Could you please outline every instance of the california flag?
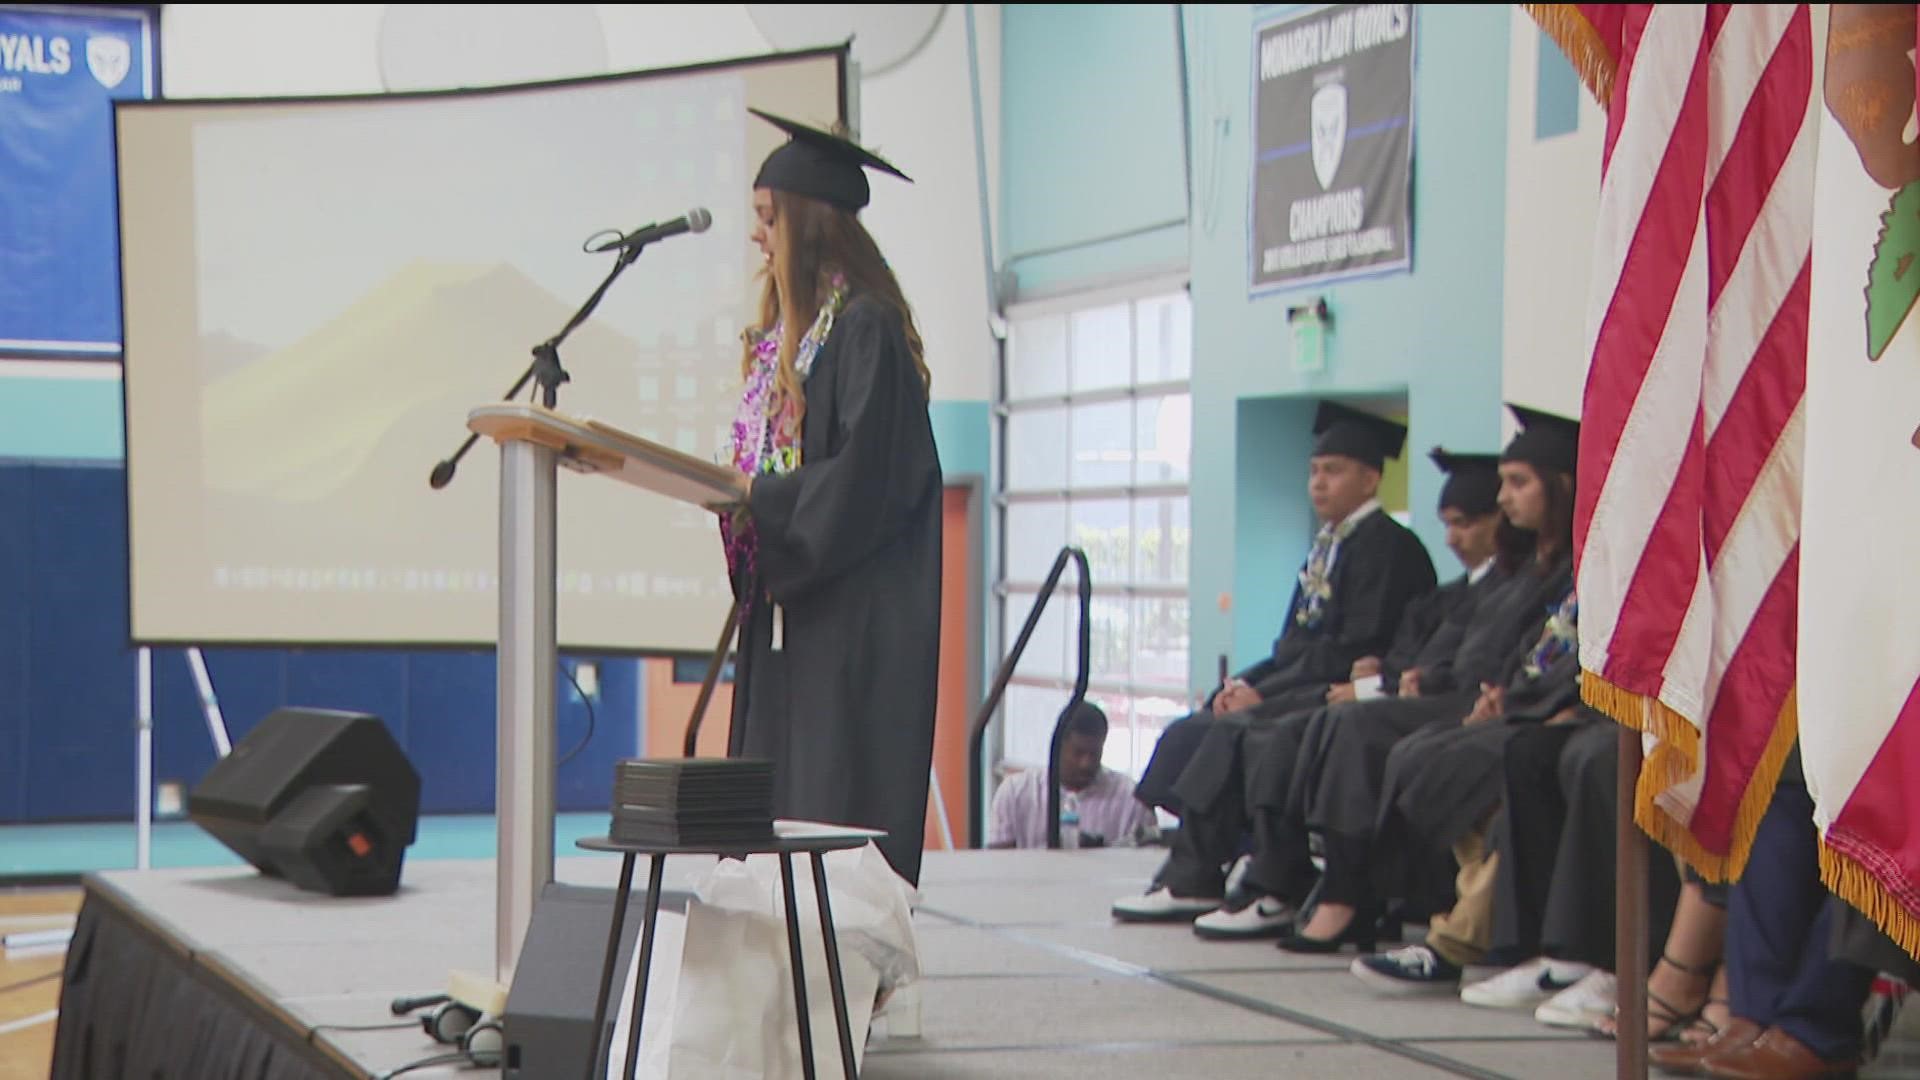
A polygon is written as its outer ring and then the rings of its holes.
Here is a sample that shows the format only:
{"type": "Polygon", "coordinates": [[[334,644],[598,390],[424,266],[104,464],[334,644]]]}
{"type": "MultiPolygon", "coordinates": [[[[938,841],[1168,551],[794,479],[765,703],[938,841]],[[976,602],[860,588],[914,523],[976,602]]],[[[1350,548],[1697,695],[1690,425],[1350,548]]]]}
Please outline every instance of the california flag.
{"type": "Polygon", "coordinates": [[[1805,476],[1802,525],[1798,697],[1803,763],[1822,837],[1822,876],[1835,892],[1867,914],[1911,953],[1920,958],[1920,313],[1920,145],[1915,144],[1916,24],[1914,5],[1832,5],[1818,151],[1806,405],[1805,476]]]}

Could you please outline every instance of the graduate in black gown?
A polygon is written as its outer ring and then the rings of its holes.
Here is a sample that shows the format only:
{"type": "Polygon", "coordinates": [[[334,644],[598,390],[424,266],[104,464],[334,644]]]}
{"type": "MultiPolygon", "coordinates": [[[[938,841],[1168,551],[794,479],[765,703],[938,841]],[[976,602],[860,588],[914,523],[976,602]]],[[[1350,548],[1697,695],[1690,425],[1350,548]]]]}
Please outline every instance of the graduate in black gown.
{"type": "Polygon", "coordinates": [[[745,512],[723,523],[730,572],[743,613],[729,753],[775,762],[775,815],[886,830],[879,847],[903,879],[918,884],[935,720],[941,587],[941,477],[928,411],[929,378],[919,333],[894,275],[856,215],[870,198],[865,168],[905,176],[846,139],[754,111],[792,136],[767,158],[754,184],[755,240],[769,260],[760,325],[746,335],[743,394],[733,433],[734,464],[753,479],[745,512]]]}
{"type": "MultiPolygon", "coordinates": [[[[1491,824],[1488,843],[1495,857],[1494,916],[1491,944],[1494,955],[1525,961],[1497,976],[1461,989],[1462,1001],[1483,1007],[1512,1008],[1543,1006],[1535,1018],[1558,1025],[1585,1020],[1581,1010],[1567,1007],[1586,996],[1578,990],[1557,1005],[1549,1000],[1594,972],[1611,972],[1615,962],[1615,880],[1617,821],[1621,810],[1617,789],[1619,727],[1609,718],[1583,705],[1567,723],[1524,727],[1505,745],[1502,781],[1503,807],[1491,824]]],[[[1647,862],[1649,965],[1661,964],[1680,897],[1681,882],[1672,857],[1656,847],[1647,862]]],[[[1680,1007],[1649,990],[1649,1025],[1675,1034],[1691,1020],[1680,1007]]],[[[1664,960],[1689,980],[1712,976],[1669,955],[1664,960]]]]}
{"type": "MultiPolygon", "coordinates": [[[[1401,741],[1388,756],[1386,779],[1374,828],[1375,869],[1382,896],[1405,895],[1392,884],[1396,869],[1403,880],[1408,867],[1429,865],[1432,853],[1451,850],[1458,868],[1453,908],[1432,918],[1426,943],[1356,960],[1352,972],[1378,987],[1395,991],[1457,986],[1463,967],[1482,960],[1491,941],[1496,858],[1488,852],[1487,830],[1502,801],[1502,779],[1506,744],[1529,725],[1570,723],[1579,713],[1579,672],[1576,598],[1570,579],[1564,595],[1545,612],[1535,643],[1517,656],[1505,681],[1485,684],[1471,712],[1459,719],[1438,721],[1401,741]]],[[[1514,407],[1524,429],[1503,455],[1501,503],[1512,522],[1536,530],[1542,563],[1570,548],[1578,440],[1578,421],[1514,407]]]]}
{"type": "MultiPolygon", "coordinates": [[[[1286,621],[1269,656],[1228,681],[1209,698],[1207,710],[1176,721],[1164,731],[1134,793],[1144,804],[1184,812],[1174,788],[1213,724],[1243,728],[1322,704],[1333,685],[1349,680],[1356,660],[1387,653],[1407,606],[1434,589],[1436,577],[1430,557],[1418,537],[1382,510],[1376,497],[1385,460],[1401,454],[1407,428],[1392,421],[1330,403],[1322,403],[1315,420],[1316,443],[1310,460],[1309,495],[1321,526],[1295,586],[1286,621]]],[[[1224,882],[1198,885],[1212,896],[1180,896],[1156,882],[1144,896],[1124,898],[1113,906],[1115,917],[1132,920],[1189,917],[1211,910],[1222,900],[1224,882]]]]}
{"type": "MultiPolygon", "coordinates": [[[[1281,945],[1292,952],[1328,952],[1350,942],[1370,948],[1387,900],[1404,900],[1403,918],[1445,909],[1453,900],[1444,878],[1435,883],[1431,870],[1452,864],[1447,851],[1411,850],[1389,878],[1390,890],[1380,890],[1375,830],[1402,742],[1421,731],[1459,729],[1461,718],[1474,712],[1488,685],[1504,685],[1535,650],[1546,614],[1571,592],[1571,473],[1566,473],[1567,501],[1552,538],[1541,541],[1544,508],[1513,498],[1503,477],[1520,469],[1533,476],[1526,460],[1541,457],[1543,433],[1524,429],[1501,456],[1501,505],[1513,542],[1503,550],[1511,571],[1477,607],[1447,683],[1421,686],[1422,694],[1330,712],[1310,729],[1307,742],[1294,763],[1268,759],[1257,769],[1263,776],[1258,803],[1262,813],[1285,813],[1319,836],[1326,868],[1311,919],[1281,945]]],[[[1570,460],[1573,442],[1563,447],[1570,460]]]]}
{"type": "Polygon", "coordinates": [[[1362,702],[1393,700],[1402,689],[1414,694],[1423,677],[1442,687],[1451,679],[1455,655],[1478,602],[1502,579],[1496,550],[1503,533],[1497,502],[1497,458],[1491,455],[1455,455],[1436,449],[1431,457],[1447,477],[1437,507],[1448,545],[1466,572],[1406,607],[1392,647],[1384,656],[1366,656],[1355,662],[1349,680],[1335,685],[1326,695],[1327,705],[1288,714],[1269,723],[1214,723],[1174,788],[1186,813],[1159,881],[1177,897],[1202,896],[1216,890],[1249,831],[1252,835],[1252,858],[1236,892],[1218,909],[1193,923],[1196,935],[1221,941],[1283,934],[1317,878],[1302,835],[1265,815],[1252,817],[1253,774],[1242,762],[1298,747],[1300,731],[1325,713],[1364,707],[1362,702]]]}

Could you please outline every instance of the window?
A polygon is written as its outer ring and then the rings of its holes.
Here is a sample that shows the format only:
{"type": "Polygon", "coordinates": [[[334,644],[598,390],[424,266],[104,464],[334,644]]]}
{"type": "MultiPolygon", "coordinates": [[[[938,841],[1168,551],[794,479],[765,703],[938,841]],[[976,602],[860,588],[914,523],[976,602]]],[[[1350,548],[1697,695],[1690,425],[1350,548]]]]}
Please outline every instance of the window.
{"type": "MultiPolygon", "coordinates": [[[[1001,576],[996,588],[1003,648],[1010,652],[1062,547],[1083,548],[1091,568],[1089,699],[1105,711],[1111,723],[1104,764],[1138,777],[1165,725],[1189,710],[1188,663],[1189,480],[1191,453],[1191,308],[1184,285],[1163,285],[1018,307],[1009,313],[1009,338],[999,411],[1003,478],[997,501],[1001,576]]],[[[1069,569],[1034,632],[1004,699],[1004,758],[1022,764],[1044,764],[1053,725],[1071,694],[1077,667],[1077,588],[1069,569]]]]}

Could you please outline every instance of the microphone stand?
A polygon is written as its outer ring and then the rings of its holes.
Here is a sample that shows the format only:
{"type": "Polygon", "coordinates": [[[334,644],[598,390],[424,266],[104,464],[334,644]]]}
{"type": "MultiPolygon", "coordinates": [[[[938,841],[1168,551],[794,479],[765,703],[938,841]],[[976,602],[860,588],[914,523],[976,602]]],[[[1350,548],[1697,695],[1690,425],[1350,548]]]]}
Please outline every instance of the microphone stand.
{"type": "MultiPolygon", "coordinates": [[[[555,407],[559,385],[570,382],[570,376],[561,365],[558,348],[573,331],[585,321],[598,306],[613,283],[644,251],[645,243],[638,243],[621,249],[611,271],[580,309],[555,336],[533,347],[533,361],[504,396],[504,400],[513,400],[529,381],[535,381],[544,407],[550,409],[555,407]]],[[[436,491],[450,484],[459,462],[477,441],[479,434],[471,432],[452,457],[437,464],[430,474],[429,485],[436,491]]]]}

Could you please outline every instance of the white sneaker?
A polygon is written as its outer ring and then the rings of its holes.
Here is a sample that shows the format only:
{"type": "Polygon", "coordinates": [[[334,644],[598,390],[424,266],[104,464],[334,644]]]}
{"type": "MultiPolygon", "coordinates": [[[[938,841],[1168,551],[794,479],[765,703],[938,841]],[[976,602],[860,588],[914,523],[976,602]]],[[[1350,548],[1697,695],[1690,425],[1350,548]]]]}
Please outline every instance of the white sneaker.
{"type": "Polygon", "coordinates": [[[1186,920],[1216,910],[1221,904],[1221,898],[1189,898],[1175,896],[1168,888],[1160,887],[1145,895],[1125,897],[1114,902],[1111,909],[1112,916],[1124,922],[1161,922],[1186,920]]]}
{"type": "Polygon", "coordinates": [[[1194,932],[1198,937],[1214,940],[1242,940],[1281,936],[1288,932],[1294,924],[1296,913],[1290,905],[1274,897],[1263,897],[1235,910],[1220,908],[1197,919],[1194,924],[1194,932]]]}
{"type": "Polygon", "coordinates": [[[1239,892],[1245,877],[1251,866],[1251,856],[1243,855],[1237,859],[1229,870],[1225,881],[1224,896],[1233,897],[1239,892]]]}
{"type": "Polygon", "coordinates": [[[1533,1008],[1577,983],[1593,970],[1587,965],[1554,961],[1543,957],[1512,968],[1496,976],[1464,987],[1459,994],[1465,1004],[1486,1008],[1507,1009],[1533,1008]]]}
{"type": "Polygon", "coordinates": [[[1534,1014],[1536,1020],[1544,1025],[1593,1031],[1601,1020],[1613,1016],[1616,1006],[1616,978],[1611,972],[1595,970],[1578,982],[1539,1005],[1534,1014]]]}

